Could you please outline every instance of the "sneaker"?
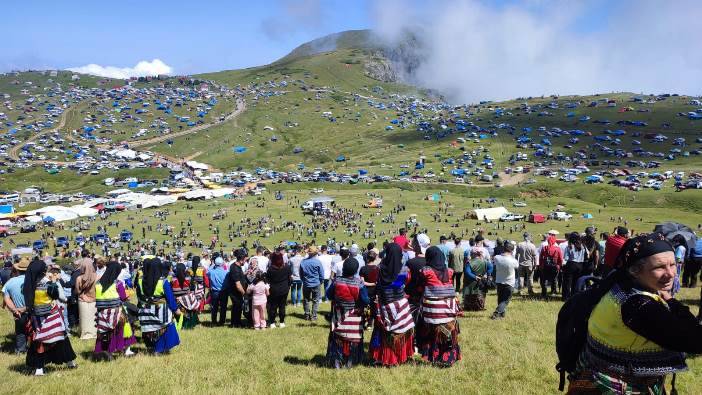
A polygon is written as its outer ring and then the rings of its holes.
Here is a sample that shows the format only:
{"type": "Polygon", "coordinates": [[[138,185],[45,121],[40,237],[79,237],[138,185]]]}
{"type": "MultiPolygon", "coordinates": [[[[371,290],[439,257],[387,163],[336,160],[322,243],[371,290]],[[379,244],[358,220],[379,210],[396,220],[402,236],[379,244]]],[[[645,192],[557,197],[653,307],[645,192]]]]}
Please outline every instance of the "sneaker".
{"type": "Polygon", "coordinates": [[[74,359],[73,361],[69,361],[67,364],[67,367],[71,369],[73,369],[77,368],[77,365],[74,359]]]}
{"type": "Polygon", "coordinates": [[[285,323],[281,322],[279,325],[280,328],[285,328],[285,323]]]}
{"type": "Polygon", "coordinates": [[[271,329],[275,329],[276,328],[276,324],[275,323],[271,323],[270,326],[271,329]]]}
{"type": "Polygon", "coordinates": [[[126,348],[128,349],[125,352],[125,356],[128,357],[135,355],[135,354],[130,348],[126,348]]]}
{"type": "Polygon", "coordinates": [[[41,367],[40,369],[36,369],[34,375],[35,376],[44,376],[44,371],[41,367]]]}

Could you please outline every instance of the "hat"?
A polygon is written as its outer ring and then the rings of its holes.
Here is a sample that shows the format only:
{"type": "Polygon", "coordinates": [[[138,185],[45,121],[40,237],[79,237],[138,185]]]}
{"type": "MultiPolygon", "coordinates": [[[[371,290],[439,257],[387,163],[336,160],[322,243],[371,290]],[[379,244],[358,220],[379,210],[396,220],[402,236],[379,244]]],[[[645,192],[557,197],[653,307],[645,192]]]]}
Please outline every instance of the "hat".
{"type": "Polygon", "coordinates": [[[548,231],[548,234],[553,235],[559,235],[560,233],[560,232],[554,229],[552,229],[548,231]]]}
{"type": "Polygon", "coordinates": [[[19,271],[26,271],[30,263],[30,257],[27,255],[23,255],[17,263],[13,264],[14,269],[18,270],[19,271]]]}
{"type": "Polygon", "coordinates": [[[358,245],[354,243],[354,245],[353,243],[349,249],[349,250],[352,255],[356,255],[358,253],[359,249],[358,245]]]}
{"type": "Polygon", "coordinates": [[[431,246],[431,242],[429,236],[423,233],[417,235],[417,241],[419,245],[422,252],[423,253],[431,246]]]}
{"type": "Polygon", "coordinates": [[[448,239],[446,235],[441,235],[439,239],[440,242],[447,241],[448,239]]]}
{"type": "Polygon", "coordinates": [[[307,252],[310,254],[316,254],[318,253],[318,249],[317,246],[313,245],[312,245],[308,247],[307,252]]]}
{"type": "Polygon", "coordinates": [[[221,257],[217,257],[214,261],[214,265],[217,266],[221,266],[224,262],[224,261],[221,257]]]}

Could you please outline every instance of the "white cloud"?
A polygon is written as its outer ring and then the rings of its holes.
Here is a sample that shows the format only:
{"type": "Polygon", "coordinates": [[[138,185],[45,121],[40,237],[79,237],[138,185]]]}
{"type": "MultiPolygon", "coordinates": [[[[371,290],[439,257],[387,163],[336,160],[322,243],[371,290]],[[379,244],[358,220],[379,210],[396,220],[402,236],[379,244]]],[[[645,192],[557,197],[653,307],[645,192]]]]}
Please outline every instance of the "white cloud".
{"type": "Polygon", "coordinates": [[[578,1],[556,2],[530,2],[500,6],[484,1],[459,0],[432,2],[433,7],[423,7],[416,2],[394,0],[377,2],[374,12],[375,29],[391,44],[404,31],[411,31],[418,35],[422,45],[419,63],[410,76],[415,83],[442,91],[453,103],[467,103],[488,99],[505,99],[546,94],[588,94],[618,91],[695,94],[702,94],[702,51],[697,51],[699,36],[698,28],[702,15],[702,9],[696,1],[684,0],[672,2],[623,0],[615,6],[607,7],[607,18],[594,26],[583,26],[582,16],[592,11],[589,3],[578,1]]]}
{"type": "Polygon", "coordinates": [[[159,59],[155,59],[151,61],[140,61],[133,67],[127,67],[123,68],[111,66],[103,66],[95,64],[90,64],[83,66],[67,69],[74,72],[112,78],[125,79],[132,77],[151,76],[155,76],[160,74],[164,74],[168,75],[173,73],[173,68],[159,59]]]}

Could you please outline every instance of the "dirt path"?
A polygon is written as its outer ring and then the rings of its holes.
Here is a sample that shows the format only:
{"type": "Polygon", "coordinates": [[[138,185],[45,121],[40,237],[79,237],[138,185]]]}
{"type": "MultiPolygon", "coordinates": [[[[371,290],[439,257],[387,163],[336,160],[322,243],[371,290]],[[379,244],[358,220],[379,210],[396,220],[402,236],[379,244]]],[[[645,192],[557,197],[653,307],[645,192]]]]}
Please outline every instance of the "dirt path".
{"type": "Polygon", "coordinates": [[[247,108],[245,102],[241,99],[237,99],[237,104],[236,109],[222,120],[218,120],[207,124],[202,124],[186,130],[159,136],[143,140],[139,140],[132,142],[127,142],[129,148],[135,148],[154,144],[171,139],[184,136],[204,130],[213,126],[221,124],[237,117],[247,108]]]}
{"type": "MultiPolygon", "coordinates": [[[[56,128],[45,130],[36,134],[32,136],[24,142],[16,145],[11,148],[8,153],[8,156],[12,159],[16,161],[21,160],[18,153],[20,149],[28,143],[32,142],[47,134],[52,133],[61,129],[65,127],[67,117],[69,112],[72,111],[72,107],[64,111],[61,116],[58,124],[56,128]]],[[[39,163],[44,161],[32,161],[32,163],[39,163]]]]}
{"type": "MultiPolygon", "coordinates": [[[[245,101],[241,99],[237,99],[237,105],[234,111],[226,116],[223,120],[219,120],[209,123],[199,125],[189,129],[178,132],[137,141],[127,143],[130,148],[135,148],[143,146],[155,144],[170,139],[185,136],[226,122],[236,118],[245,111],[246,107],[245,101]]],[[[23,143],[12,147],[8,153],[9,157],[17,161],[20,160],[18,153],[22,146],[28,143],[36,140],[45,135],[61,129],[65,127],[67,117],[69,112],[75,108],[69,108],[62,114],[57,127],[52,129],[41,132],[31,137],[23,143]]],[[[32,160],[27,162],[38,165],[49,163],[60,165],[67,165],[73,162],[68,162],[52,160],[32,160]]],[[[168,155],[158,154],[163,158],[175,163],[180,163],[181,160],[167,156],[168,155]]],[[[81,143],[72,136],[70,132],[66,132],[65,138],[68,140],[81,143]]],[[[112,145],[102,144],[94,144],[96,147],[108,149],[112,148],[112,145]]],[[[203,153],[197,152],[184,160],[191,160],[203,153]]]]}

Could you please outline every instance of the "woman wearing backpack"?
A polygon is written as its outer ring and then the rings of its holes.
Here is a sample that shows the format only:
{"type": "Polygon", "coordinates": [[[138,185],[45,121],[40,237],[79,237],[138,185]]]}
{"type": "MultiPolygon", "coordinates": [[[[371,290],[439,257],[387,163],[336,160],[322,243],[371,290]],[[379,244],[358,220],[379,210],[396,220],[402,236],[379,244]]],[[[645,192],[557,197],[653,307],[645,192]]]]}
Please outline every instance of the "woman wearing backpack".
{"type": "Polygon", "coordinates": [[[673,247],[660,232],[638,236],[627,241],[617,259],[618,269],[601,283],[602,289],[609,289],[594,307],[587,323],[587,337],[570,382],[568,394],[665,394],[664,382],[666,375],[686,370],[685,353],[702,353],[702,327],[687,306],[670,296],[677,270],[673,247]]]}

